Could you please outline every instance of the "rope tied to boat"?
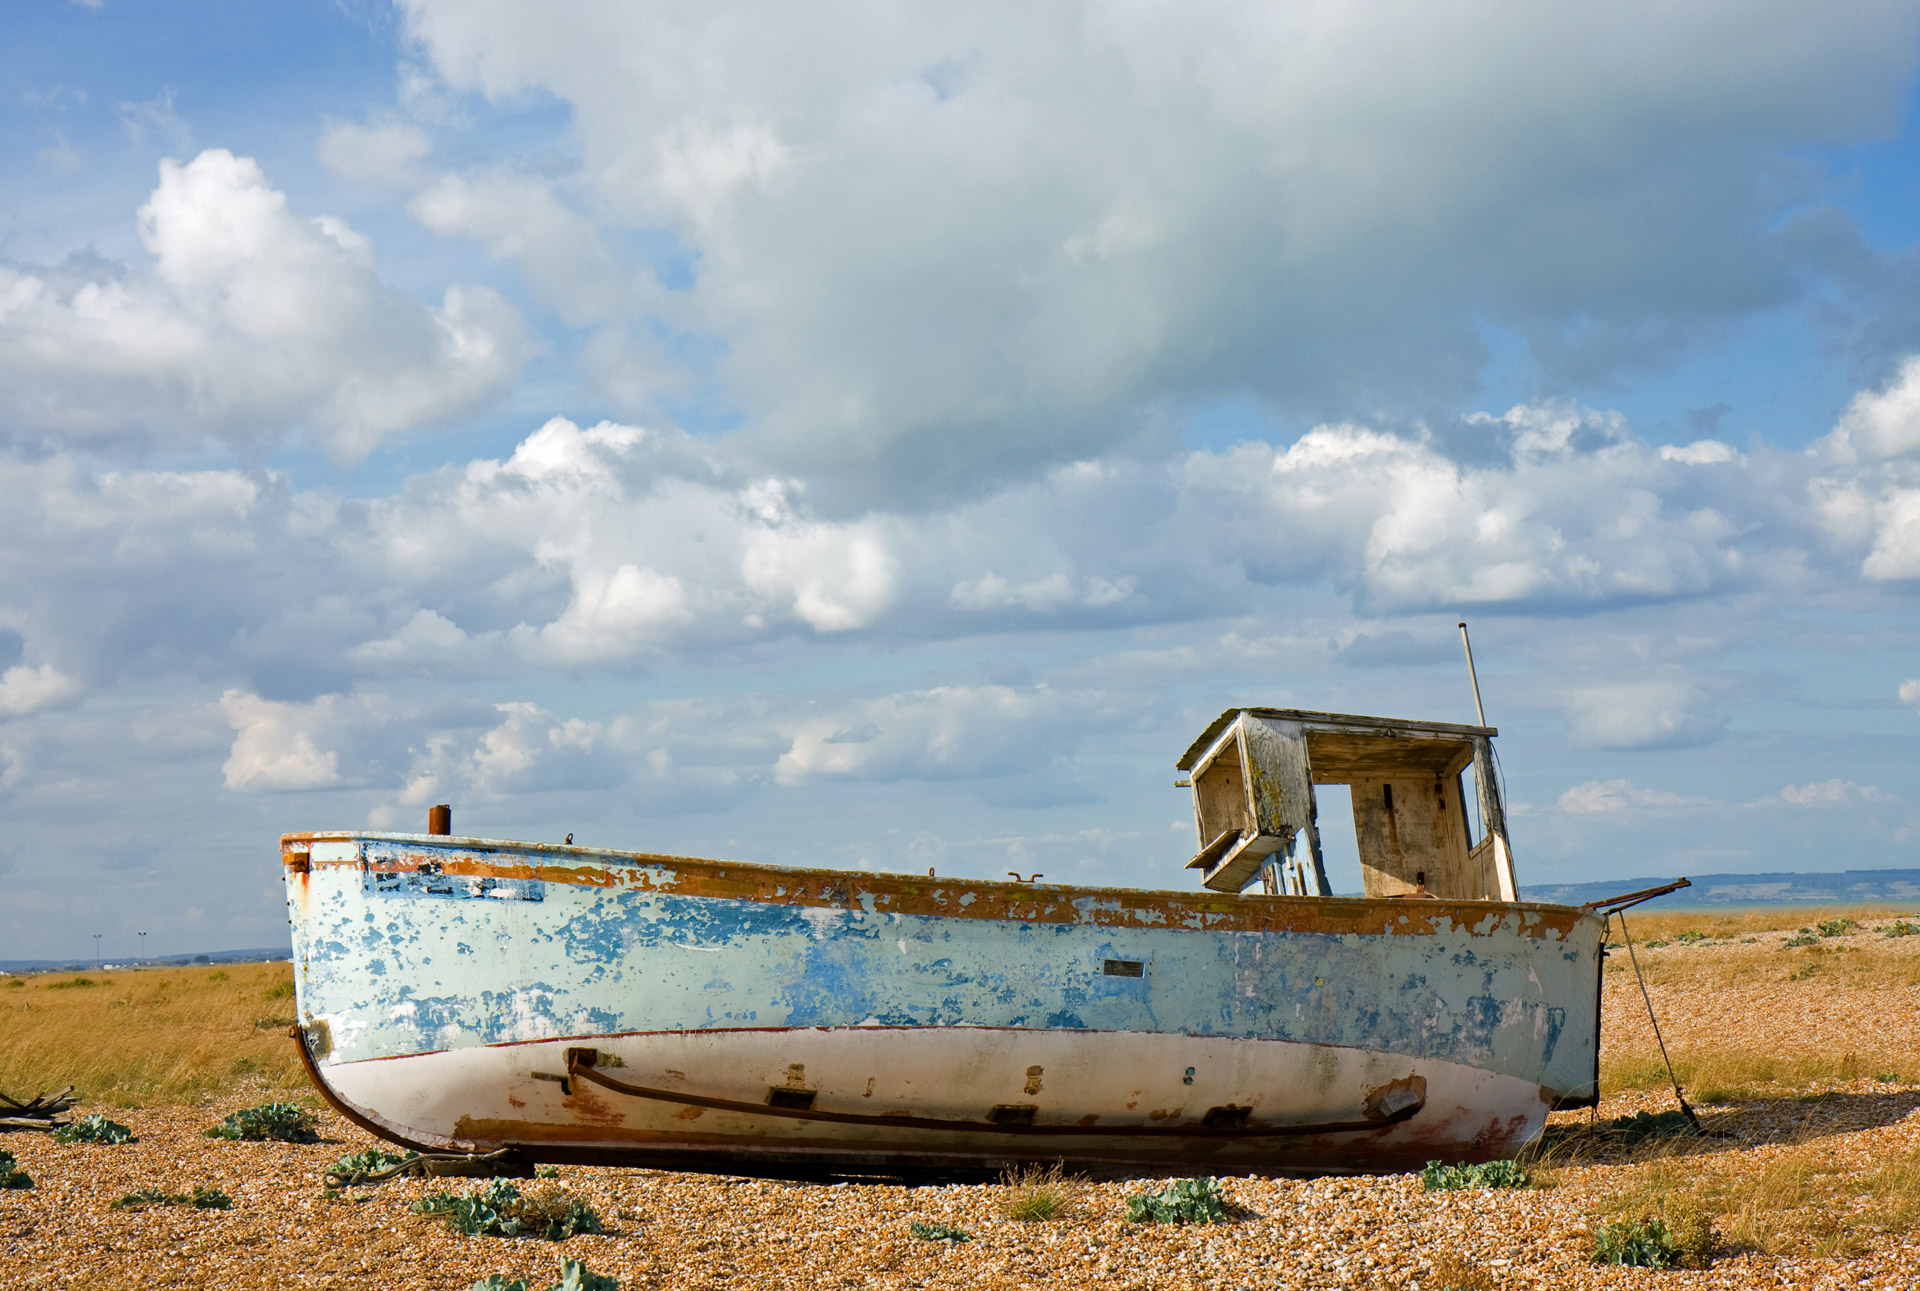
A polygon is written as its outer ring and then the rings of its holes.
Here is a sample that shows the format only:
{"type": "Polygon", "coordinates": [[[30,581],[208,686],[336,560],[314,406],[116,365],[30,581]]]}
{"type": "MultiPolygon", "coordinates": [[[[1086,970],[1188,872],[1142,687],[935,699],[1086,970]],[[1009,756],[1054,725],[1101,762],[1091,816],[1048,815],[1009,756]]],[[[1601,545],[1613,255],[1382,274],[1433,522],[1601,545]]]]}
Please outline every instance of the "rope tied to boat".
{"type": "Polygon", "coordinates": [[[512,1164],[520,1164],[513,1149],[503,1148],[487,1154],[427,1154],[413,1155],[397,1163],[378,1169],[330,1169],[324,1173],[325,1186],[334,1189],[376,1184],[398,1177],[477,1177],[497,1173],[487,1167],[497,1162],[507,1164],[510,1157],[516,1157],[512,1164]]]}

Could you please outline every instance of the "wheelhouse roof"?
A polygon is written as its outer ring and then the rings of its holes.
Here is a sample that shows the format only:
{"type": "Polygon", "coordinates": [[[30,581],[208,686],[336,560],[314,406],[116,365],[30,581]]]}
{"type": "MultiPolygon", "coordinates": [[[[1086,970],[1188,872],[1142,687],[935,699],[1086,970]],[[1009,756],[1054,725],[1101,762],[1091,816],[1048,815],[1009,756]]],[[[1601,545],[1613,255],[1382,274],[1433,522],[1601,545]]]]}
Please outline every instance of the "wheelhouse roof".
{"type": "Polygon", "coordinates": [[[1498,736],[1496,727],[1384,718],[1371,716],[1259,707],[1244,707],[1225,710],[1192,744],[1176,763],[1176,770],[1189,771],[1242,713],[1266,719],[1300,723],[1307,731],[1356,735],[1373,734],[1390,737],[1438,738],[1456,740],[1498,736]]]}

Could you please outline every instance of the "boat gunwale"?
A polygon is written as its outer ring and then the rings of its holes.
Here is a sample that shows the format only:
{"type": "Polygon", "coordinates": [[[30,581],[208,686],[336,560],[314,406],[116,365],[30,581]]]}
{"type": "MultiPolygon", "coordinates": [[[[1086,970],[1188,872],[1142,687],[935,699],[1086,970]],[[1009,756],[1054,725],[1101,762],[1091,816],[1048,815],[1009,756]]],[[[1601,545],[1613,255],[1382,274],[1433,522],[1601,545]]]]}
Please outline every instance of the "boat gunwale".
{"type": "MultiPolygon", "coordinates": [[[[702,898],[865,910],[858,896],[891,897],[873,912],[1047,923],[1123,923],[1134,927],[1220,931],[1222,921],[1245,930],[1396,935],[1430,934],[1443,915],[1453,931],[1489,936],[1509,916],[1520,915],[1519,934],[1537,938],[1549,929],[1565,936],[1585,918],[1601,918],[1583,905],[1409,897],[1307,896],[1258,892],[1234,893],[927,876],[890,871],[829,869],[640,852],[591,846],[449,835],[363,831],[316,831],[284,834],[280,839],[283,856],[302,844],[376,842],[445,850],[518,853],[534,858],[519,866],[467,860],[442,872],[458,876],[531,879],[579,887],[621,888],[636,870],[664,866],[694,877],[694,884],[645,884],[642,890],[702,898]],[[702,891],[700,887],[725,883],[731,872],[773,881],[765,895],[740,888],[702,891]],[[1109,908],[1081,908],[1084,901],[1112,903],[1109,908]],[[1371,914],[1382,926],[1366,928],[1371,914]]],[[[356,859],[307,863],[314,869],[360,868],[356,859]]]]}

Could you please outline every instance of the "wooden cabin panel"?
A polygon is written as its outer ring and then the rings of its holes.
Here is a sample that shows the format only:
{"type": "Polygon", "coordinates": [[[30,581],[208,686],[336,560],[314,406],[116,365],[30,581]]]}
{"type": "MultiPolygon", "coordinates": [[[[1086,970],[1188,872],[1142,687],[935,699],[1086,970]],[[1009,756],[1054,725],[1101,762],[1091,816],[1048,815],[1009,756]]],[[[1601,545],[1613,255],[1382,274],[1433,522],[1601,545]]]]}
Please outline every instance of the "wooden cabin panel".
{"type": "Polygon", "coordinates": [[[1204,849],[1224,832],[1244,833],[1253,829],[1254,821],[1243,771],[1240,740],[1237,732],[1207,764],[1196,771],[1193,780],[1199,848],[1204,849]]]}
{"type": "Polygon", "coordinates": [[[1472,742],[1456,738],[1369,732],[1307,731],[1305,738],[1315,784],[1348,784],[1363,778],[1388,779],[1396,775],[1423,774],[1451,776],[1473,762],[1474,752],[1472,742]]]}
{"type": "Polygon", "coordinates": [[[1500,899],[1486,850],[1471,856],[1458,775],[1424,776],[1402,774],[1387,778],[1356,778],[1350,782],[1356,835],[1366,894],[1375,897],[1413,894],[1424,874],[1426,894],[1442,899],[1500,899]]]}
{"type": "Polygon", "coordinates": [[[1249,796],[1256,816],[1255,825],[1261,833],[1288,838],[1314,827],[1316,811],[1306,744],[1298,723],[1282,723],[1249,717],[1242,724],[1252,791],[1249,796]]]}

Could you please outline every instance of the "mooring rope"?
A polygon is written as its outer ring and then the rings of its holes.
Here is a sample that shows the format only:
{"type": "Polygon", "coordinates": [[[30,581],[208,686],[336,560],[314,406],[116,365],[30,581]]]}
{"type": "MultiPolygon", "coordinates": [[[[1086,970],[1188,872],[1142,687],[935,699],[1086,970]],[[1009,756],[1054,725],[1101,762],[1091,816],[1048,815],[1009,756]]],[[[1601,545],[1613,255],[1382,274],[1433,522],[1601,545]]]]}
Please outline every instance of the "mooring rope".
{"type": "Polygon", "coordinates": [[[1661,1052],[1680,1109],[1696,1132],[1704,1134],[1699,1118],[1685,1098],[1677,1078],[1652,1005],[1650,995],[1638,962],[1623,911],[1617,911],[1611,916],[1620,920],[1623,935],[1646,1006],[1652,1028],[1661,1052]]]}
{"type": "Polygon", "coordinates": [[[428,1154],[411,1156],[395,1164],[379,1169],[340,1170],[336,1167],[324,1172],[324,1182],[331,1188],[378,1184],[392,1178],[405,1176],[428,1177],[435,1173],[433,1167],[449,1163],[459,1166],[472,1167],[508,1159],[513,1151],[508,1148],[485,1154],[428,1154]]]}

